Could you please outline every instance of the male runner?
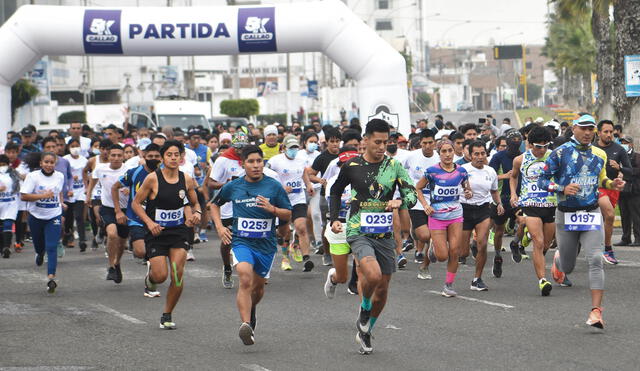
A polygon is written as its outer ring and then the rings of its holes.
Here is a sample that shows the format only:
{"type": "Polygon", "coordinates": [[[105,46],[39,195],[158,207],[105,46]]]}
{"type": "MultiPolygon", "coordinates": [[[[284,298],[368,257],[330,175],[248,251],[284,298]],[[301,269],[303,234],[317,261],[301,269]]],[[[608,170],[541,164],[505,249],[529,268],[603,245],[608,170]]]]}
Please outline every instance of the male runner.
{"type": "Polygon", "coordinates": [[[184,159],[185,153],[184,145],[174,140],[166,141],[160,151],[163,161],[164,167],[149,174],[142,184],[131,205],[138,218],[142,221],[148,230],[145,241],[146,245],[146,252],[150,265],[150,269],[145,278],[145,286],[151,291],[157,291],[156,285],[165,281],[170,270],[171,283],[167,292],[166,300],[160,322],[160,329],[173,329],[177,327],[172,318],[172,312],[179,299],[183,289],[183,276],[186,259],[186,250],[189,246],[188,237],[189,229],[200,222],[201,208],[198,203],[191,177],[179,170],[179,164],[184,159]],[[169,266],[166,265],[169,258],[169,266]]]}
{"type": "Polygon", "coordinates": [[[601,329],[605,327],[602,317],[602,299],[604,291],[604,275],[602,259],[603,244],[602,217],[598,203],[598,187],[621,190],[626,182],[619,178],[612,180],[606,177],[606,153],[591,144],[595,134],[595,119],[589,115],[583,115],[572,126],[573,136],[570,141],[555,149],[545,162],[545,167],[538,179],[538,186],[551,192],[555,192],[559,195],[558,206],[556,213],[557,235],[558,248],[554,256],[551,272],[556,283],[562,283],[565,275],[573,272],[580,245],[585,252],[589,268],[589,278],[592,308],[586,324],[601,329]]]}
{"type": "Polygon", "coordinates": [[[396,271],[393,232],[393,210],[401,208],[406,209],[414,206],[417,200],[416,192],[406,171],[399,162],[385,156],[390,129],[389,125],[385,120],[373,119],[366,125],[365,134],[366,151],[362,156],[351,159],[342,166],[339,175],[330,191],[330,210],[331,228],[334,233],[340,233],[343,225],[339,220],[340,203],[342,192],[347,185],[351,185],[353,198],[351,202],[350,215],[347,224],[347,241],[356,257],[359,268],[358,274],[362,296],[356,336],[362,354],[370,354],[373,350],[371,343],[371,332],[386,303],[388,288],[392,272],[396,271]],[[402,199],[393,200],[393,195],[397,185],[399,187],[402,199]]]}
{"type": "Polygon", "coordinates": [[[264,160],[262,152],[258,146],[250,145],[242,149],[243,166],[246,174],[224,185],[219,193],[211,204],[212,218],[219,236],[224,244],[231,245],[233,249],[235,266],[239,276],[239,287],[237,295],[237,305],[242,323],[239,329],[239,336],[245,345],[253,345],[255,341],[254,334],[256,326],[256,308],[264,294],[264,286],[271,270],[277,249],[275,233],[275,218],[282,220],[290,220],[292,212],[289,198],[278,180],[263,175],[264,160]],[[221,207],[231,201],[233,209],[233,225],[231,230],[224,224],[221,214],[221,207]]]}
{"type": "MultiPolygon", "coordinates": [[[[86,193],[86,199],[90,200],[89,207],[90,220],[94,221],[96,227],[93,231],[92,249],[97,249],[98,244],[102,243],[104,236],[104,226],[99,216],[99,209],[101,205],[102,188],[99,182],[96,185],[92,191],[86,193]]],[[[85,189],[87,189],[94,171],[101,167],[109,167],[109,149],[112,145],[112,142],[108,139],[104,139],[99,142],[99,155],[89,158],[84,170],[83,171],[83,179],[85,183],[85,189]]]]}

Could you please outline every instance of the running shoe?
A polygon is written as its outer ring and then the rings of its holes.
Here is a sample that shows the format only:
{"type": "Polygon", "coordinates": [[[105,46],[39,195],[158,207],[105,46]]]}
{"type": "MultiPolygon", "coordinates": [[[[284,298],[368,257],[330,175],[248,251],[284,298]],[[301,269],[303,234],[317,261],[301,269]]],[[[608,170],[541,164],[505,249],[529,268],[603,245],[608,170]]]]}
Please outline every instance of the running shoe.
{"type": "Polygon", "coordinates": [[[527,254],[524,246],[519,246],[519,250],[520,254],[524,260],[529,260],[529,255],[527,254]]]}
{"type": "Polygon", "coordinates": [[[407,261],[406,256],[405,258],[404,254],[401,254],[397,256],[397,261],[398,267],[399,269],[403,269],[406,267],[407,261]]]}
{"type": "Polygon", "coordinates": [[[164,329],[171,330],[176,328],[176,324],[172,321],[171,314],[163,314],[160,320],[160,329],[164,329]]]}
{"type": "Polygon", "coordinates": [[[356,341],[360,346],[359,353],[363,355],[367,355],[372,353],[373,350],[371,342],[372,334],[368,333],[363,333],[359,331],[356,334],[356,341]]]}
{"type": "Polygon", "coordinates": [[[250,323],[251,328],[255,331],[257,324],[256,312],[256,308],[254,305],[251,310],[250,323]]]}
{"type": "Polygon", "coordinates": [[[79,251],[81,252],[85,252],[87,247],[87,246],[86,242],[82,241],[84,242],[80,242],[79,247],[79,251]]]}
{"type": "Polygon", "coordinates": [[[403,243],[402,251],[405,252],[407,252],[413,249],[414,248],[414,244],[412,240],[406,239],[403,243]]]}
{"type": "Polygon", "coordinates": [[[35,264],[38,266],[42,266],[44,261],[44,254],[40,254],[36,253],[35,260],[35,264]]]}
{"type": "Polygon", "coordinates": [[[557,268],[557,264],[556,261],[559,257],[559,252],[557,249],[554,255],[551,269],[551,273],[553,278],[556,283],[561,284],[563,283],[566,276],[564,272],[562,272],[557,268]]]}
{"type": "Polygon", "coordinates": [[[520,250],[518,246],[518,244],[515,240],[510,242],[510,247],[512,255],[512,260],[516,263],[520,263],[522,260],[522,256],[520,252],[520,250]]]}
{"type": "Polygon", "coordinates": [[[200,234],[194,234],[193,243],[194,244],[199,244],[201,241],[199,235],[200,234]]]}
{"type": "Polygon", "coordinates": [[[604,329],[604,322],[602,316],[602,308],[598,307],[594,307],[591,311],[588,318],[586,322],[587,325],[600,329],[604,329]]]}
{"type": "Polygon", "coordinates": [[[57,249],[57,254],[58,258],[60,258],[64,257],[65,253],[65,248],[61,242],[58,242],[57,249]]]}
{"type": "Polygon", "coordinates": [[[369,333],[371,328],[370,323],[370,318],[371,312],[370,310],[366,310],[360,306],[359,307],[359,315],[356,323],[358,331],[364,333],[369,333]]]}
{"type": "Polygon", "coordinates": [[[417,278],[423,280],[431,280],[432,278],[431,273],[430,275],[429,268],[427,267],[421,267],[423,266],[419,267],[419,271],[417,275],[417,278]]]}
{"type": "Polygon", "coordinates": [[[192,248],[188,250],[187,251],[187,258],[186,260],[191,262],[195,261],[195,258],[193,252],[193,248],[192,248]]]}
{"type": "Polygon", "coordinates": [[[453,289],[453,284],[446,284],[446,282],[441,293],[441,295],[448,298],[457,296],[457,292],[453,289]]]}
{"type": "Polygon", "coordinates": [[[47,291],[50,295],[51,294],[55,293],[56,287],[57,289],[57,284],[55,280],[50,278],[47,284],[47,291]]]}
{"type": "Polygon", "coordinates": [[[612,265],[614,265],[618,264],[618,261],[615,256],[614,251],[604,251],[602,255],[604,259],[603,259],[605,263],[612,265]]]}
{"type": "Polygon", "coordinates": [[[10,257],[11,253],[11,251],[9,247],[4,247],[2,251],[2,257],[6,259],[10,257]]]}
{"type": "Polygon", "coordinates": [[[201,233],[200,231],[199,237],[201,241],[201,242],[206,243],[204,242],[208,242],[208,238],[206,233],[207,232],[203,231],[201,233]]]}
{"type": "Polygon", "coordinates": [[[234,285],[234,282],[232,276],[232,271],[230,271],[224,270],[223,272],[222,283],[224,288],[227,289],[232,289],[234,285]]]}
{"type": "Polygon", "coordinates": [[[416,251],[414,254],[414,262],[416,263],[420,263],[424,262],[424,253],[419,251],[416,251]]]}
{"type": "Polygon", "coordinates": [[[92,241],[92,250],[97,250],[98,246],[98,243],[95,238],[92,241]]]}
{"type": "Polygon", "coordinates": [[[290,248],[290,255],[293,257],[294,261],[298,262],[299,263],[303,261],[303,258],[302,253],[300,249],[297,244],[292,244],[290,248]]]}
{"type": "Polygon", "coordinates": [[[550,282],[549,282],[544,278],[542,278],[539,282],[539,288],[542,296],[549,296],[552,289],[552,286],[550,282]]]}
{"type": "Polygon", "coordinates": [[[458,263],[464,265],[466,265],[466,257],[464,257],[460,256],[458,259],[458,263]]]}
{"type": "Polygon", "coordinates": [[[282,259],[281,266],[281,270],[284,271],[291,271],[292,269],[289,259],[287,257],[283,257],[282,259]]]}
{"type": "Polygon", "coordinates": [[[488,287],[483,281],[481,278],[479,278],[472,280],[472,282],[470,288],[473,291],[488,291],[488,287]]]}
{"type": "Polygon", "coordinates": [[[332,259],[331,255],[323,255],[322,257],[322,261],[324,266],[330,266],[334,263],[332,263],[332,259]]]}
{"type": "Polygon", "coordinates": [[[109,267],[108,269],[108,273],[106,279],[106,280],[110,280],[115,281],[117,278],[117,273],[115,268],[113,267],[109,267]]]}
{"type": "Polygon", "coordinates": [[[571,281],[569,280],[567,275],[565,273],[565,276],[563,282],[561,283],[560,284],[561,287],[572,287],[573,285],[571,281]]]}
{"type": "Polygon", "coordinates": [[[312,271],[315,265],[314,264],[308,257],[306,261],[305,259],[304,265],[303,272],[308,272],[312,271]]]}
{"type": "Polygon", "coordinates": [[[242,341],[244,345],[252,345],[255,343],[254,332],[250,324],[245,322],[243,322],[240,327],[239,330],[239,336],[242,341]]]}
{"type": "Polygon", "coordinates": [[[147,273],[146,273],[144,281],[145,285],[145,295],[143,296],[151,297],[155,297],[160,296],[160,294],[157,290],[157,284],[150,281],[150,266],[151,266],[149,262],[146,262],[147,268],[147,273]],[[147,293],[157,293],[157,295],[151,296],[152,295],[147,295],[147,293]]]}
{"type": "Polygon", "coordinates": [[[494,276],[494,277],[499,278],[502,276],[502,268],[503,260],[501,256],[495,256],[493,262],[492,272],[494,276]]]}
{"type": "Polygon", "coordinates": [[[143,296],[151,298],[160,297],[161,295],[159,291],[155,291],[148,289],[150,288],[145,287],[143,296]]]}
{"type": "Polygon", "coordinates": [[[358,295],[358,291],[357,282],[350,281],[352,282],[349,282],[347,289],[348,294],[353,295],[358,295]]]}
{"type": "Polygon", "coordinates": [[[531,241],[531,236],[529,232],[527,227],[525,226],[523,237],[521,242],[523,247],[528,247],[531,241]]]}
{"type": "Polygon", "coordinates": [[[101,244],[103,243],[105,238],[104,237],[101,233],[97,233],[99,234],[95,237],[95,240],[97,244],[101,244]]]}
{"type": "Polygon", "coordinates": [[[434,251],[433,246],[430,246],[427,253],[429,261],[432,263],[436,263],[437,261],[437,259],[434,251]]]}
{"type": "Polygon", "coordinates": [[[477,245],[477,243],[474,239],[471,243],[470,247],[472,256],[475,261],[478,252],[477,245]]]}
{"type": "Polygon", "coordinates": [[[24,245],[23,243],[18,242],[14,244],[14,251],[17,253],[21,253],[23,251],[24,245]]]}
{"type": "Polygon", "coordinates": [[[326,296],[328,299],[332,299],[335,297],[335,293],[337,285],[337,284],[333,283],[331,279],[332,275],[336,272],[336,268],[332,268],[328,271],[326,281],[324,285],[324,292],[326,296]]]}
{"type": "Polygon", "coordinates": [[[119,264],[115,265],[116,275],[116,279],[113,281],[118,284],[122,282],[123,277],[122,273],[121,266],[122,265],[119,264]]]}

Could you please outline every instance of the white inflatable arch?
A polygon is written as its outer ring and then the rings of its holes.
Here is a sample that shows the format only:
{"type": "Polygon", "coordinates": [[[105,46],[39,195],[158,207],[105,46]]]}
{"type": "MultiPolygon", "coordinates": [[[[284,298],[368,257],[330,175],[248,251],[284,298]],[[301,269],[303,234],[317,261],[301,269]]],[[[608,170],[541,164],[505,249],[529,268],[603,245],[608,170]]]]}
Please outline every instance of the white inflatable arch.
{"type": "Polygon", "coordinates": [[[410,131],[410,122],[405,63],[404,58],[370,28],[339,0],[316,1],[267,6],[235,7],[146,7],[92,8],[65,6],[22,6],[0,29],[0,141],[4,141],[11,124],[10,87],[44,55],[114,55],[131,56],[200,55],[227,55],[261,53],[308,52],[323,52],[357,82],[361,121],[364,123],[374,116],[385,119],[407,136],[410,131]]]}

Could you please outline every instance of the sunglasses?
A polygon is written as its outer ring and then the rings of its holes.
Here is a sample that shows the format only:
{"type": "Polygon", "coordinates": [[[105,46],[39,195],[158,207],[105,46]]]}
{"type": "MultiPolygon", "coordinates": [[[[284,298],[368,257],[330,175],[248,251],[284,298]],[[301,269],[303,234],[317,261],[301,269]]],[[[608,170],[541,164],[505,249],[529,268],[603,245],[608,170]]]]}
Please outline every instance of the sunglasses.
{"type": "Polygon", "coordinates": [[[532,145],[536,148],[544,149],[542,148],[548,148],[550,144],[551,143],[547,143],[545,144],[534,144],[532,145]]]}

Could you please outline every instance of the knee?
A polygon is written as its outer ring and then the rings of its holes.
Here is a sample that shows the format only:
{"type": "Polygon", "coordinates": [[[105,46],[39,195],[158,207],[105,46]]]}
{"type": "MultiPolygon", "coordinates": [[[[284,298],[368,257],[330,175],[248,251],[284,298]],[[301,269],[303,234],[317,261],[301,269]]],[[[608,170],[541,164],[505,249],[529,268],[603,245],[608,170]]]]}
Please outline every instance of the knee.
{"type": "Polygon", "coordinates": [[[449,252],[443,249],[440,250],[436,250],[435,253],[436,258],[438,262],[443,262],[449,259],[449,252]]]}
{"type": "Polygon", "coordinates": [[[428,231],[426,231],[423,229],[419,230],[415,230],[415,233],[414,233],[417,239],[424,242],[428,241],[430,239],[430,235],[428,231]]]}
{"type": "Polygon", "coordinates": [[[151,278],[154,283],[162,283],[166,281],[167,277],[167,272],[154,272],[152,269],[151,274],[151,278]]]}
{"type": "Polygon", "coordinates": [[[251,276],[248,274],[241,274],[239,277],[239,281],[240,289],[245,290],[250,290],[252,285],[252,283],[251,276]]]}
{"type": "Polygon", "coordinates": [[[533,241],[533,248],[536,249],[542,249],[544,246],[544,239],[541,237],[534,237],[532,241],[533,241]]]}
{"type": "Polygon", "coordinates": [[[366,281],[370,284],[374,286],[378,286],[380,283],[382,279],[382,277],[381,272],[377,271],[379,272],[371,272],[370,274],[366,275],[366,281]]]}
{"type": "Polygon", "coordinates": [[[602,255],[598,252],[596,253],[590,254],[586,256],[587,262],[589,266],[589,267],[602,268],[603,268],[602,255]]]}

